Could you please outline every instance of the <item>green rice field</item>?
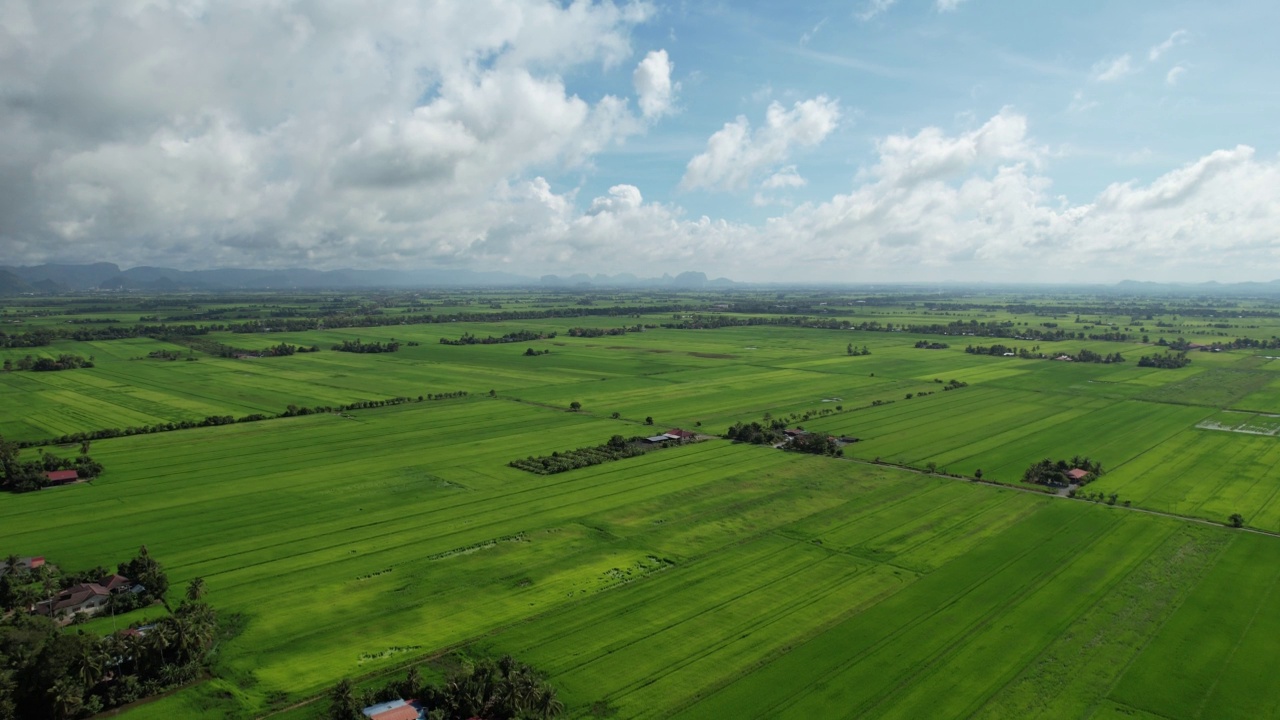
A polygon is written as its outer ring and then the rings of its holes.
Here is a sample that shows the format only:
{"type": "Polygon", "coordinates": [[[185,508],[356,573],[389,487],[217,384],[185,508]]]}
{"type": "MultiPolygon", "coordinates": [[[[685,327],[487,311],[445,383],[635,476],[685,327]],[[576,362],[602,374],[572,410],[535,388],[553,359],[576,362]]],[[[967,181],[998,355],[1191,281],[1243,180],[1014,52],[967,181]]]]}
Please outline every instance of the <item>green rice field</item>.
{"type": "MultiPolygon", "coordinates": [[[[1192,365],[1175,370],[1136,367],[1150,344],[1087,340],[1055,343],[1054,351],[1122,352],[1128,363],[1101,364],[968,354],[963,347],[985,339],[774,326],[689,330],[660,328],[606,337],[569,337],[569,328],[667,322],[653,315],[384,326],[259,335],[213,333],[217,341],[249,348],[284,342],[321,346],[321,353],[230,360],[146,337],[1,349],[1,356],[93,354],[93,369],[0,373],[0,435],[26,441],[83,431],[373,400],[466,391],[460,398],[95,440],[91,451],[107,470],[93,482],[0,498],[0,553],[45,556],[67,569],[114,564],[144,545],[164,564],[174,588],[203,577],[211,605],[240,621],[238,633],[218,646],[209,679],[125,710],[121,717],[324,718],[326,692],[341,677],[371,683],[454,657],[509,653],[546,674],[572,717],[728,718],[1280,718],[1280,689],[1270,669],[1280,616],[1280,364],[1248,350],[1192,354],[1192,365]],[[702,432],[707,440],[552,475],[533,475],[506,463],[675,427],[702,432]],[[766,419],[851,439],[842,458],[809,456],[718,439],[730,424],[766,419]],[[1107,472],[1085,490],[1116,495],[1109,504],[1057,496],[1019,482],[1028,464],[1080,454],[1100,460],[1107,472]],[[444,346],[438,339],[521,331],[556,332],[555,338],[488,345],[444,346]],[[385,355],[333,352],[330,344],[353,339],[419,343],[385,355]],[[148,359],[159,348],[199,358],[193,361],[148,359]],[[920,350],[916,341],[941,339],[951,347],[920,350]],[[1245,529],[1223,526],[1232,513],[1243,515],[1245,529]]],[[[850,310],[885,317],[924,317],[918,307],[850,310]]],[[[110,632],[103,618],[81,628],[110,632]]]]}

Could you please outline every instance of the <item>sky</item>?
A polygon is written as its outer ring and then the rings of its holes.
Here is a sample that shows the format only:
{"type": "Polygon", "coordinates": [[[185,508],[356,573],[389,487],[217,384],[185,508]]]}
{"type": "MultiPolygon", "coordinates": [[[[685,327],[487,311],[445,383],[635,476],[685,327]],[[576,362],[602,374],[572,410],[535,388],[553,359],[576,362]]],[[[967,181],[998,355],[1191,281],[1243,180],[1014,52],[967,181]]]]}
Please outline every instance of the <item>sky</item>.
{"type": "Polygon", "coordinates": [[[646,276],[692,271],[757,282],[979,281],[1058,282],[1269,280],[1280,278],[1280,116],[1280,4],[1273,0],[1028,2],[1021,0],[694,1],[690,0],[368,0],[0,0],[0,265],[98,261],[181,268],[454,268],[522,274],[627,273],[646,276]]]}

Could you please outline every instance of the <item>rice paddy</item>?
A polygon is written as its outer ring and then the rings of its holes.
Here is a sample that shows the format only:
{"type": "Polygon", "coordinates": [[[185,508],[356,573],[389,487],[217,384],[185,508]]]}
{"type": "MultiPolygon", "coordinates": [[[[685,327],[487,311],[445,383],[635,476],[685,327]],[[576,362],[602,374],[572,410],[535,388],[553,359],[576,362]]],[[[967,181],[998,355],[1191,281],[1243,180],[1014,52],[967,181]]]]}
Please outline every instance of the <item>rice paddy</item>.
{"type": "MultiPolygon", "coordinates": [[[[453,654],[510,653],[547,674],[572,717],[1043,717],[1276,717],[1280,695],[1267,666],[1279,628],[1280,537],[1220,526],[1234,512],[1254,531],[1280,532],[1280,408],[1269,405],[1274,373],[1254,352],[1199,353],[1188,368],[1169,370],[967,354],[961,340],[940,351],[913,347],[924,335],[765,326],[698,331],[656,328],[605,338],[567,337],[571,326],[618,327],[617,318],[556,318],[520,322],[413,325],[276,334],[260,342],[328,345],[352,338],[420,343],[382,356],[323,352],[273,358],[160,361],[145,357],[154,349],[187,349],[145,338],[0,351],[95,355],[91,370],[0,374],[0,434],[23,441],[103,427],[116,427],[466,390],[468,397],[94,441],[93,454],[108,470],[92,483],[0,498],[0,552],[45,556],[70,569],[108,563],[146,545],[176,586],[202,576],[212,605],[243,620],[242,632],[219,647],[212,679],[127,711],[123,717],[321,717],[325,691],[341,677],[376,679],[453,654]],[[837,460],[714,439],[550,476],[520,472],[506,462],[679,427],[711,434],[766,416],[814,431],[857,438],[837,460]],[[1019,485],[1022,470],[1043,457],[1099,458],[1108,472],[1086,489],[1117,494],[1117,504],[1075,501],[1019,485]],[[499,335],[519,328],[559,334],[529,343],[449,346],[440,337],[499,335]],[[871,353],[850,357],[848,343],[871,353]]],[[[1143,345],[1081,340],[1063,345],[1137,357],[1143,345]]]]}

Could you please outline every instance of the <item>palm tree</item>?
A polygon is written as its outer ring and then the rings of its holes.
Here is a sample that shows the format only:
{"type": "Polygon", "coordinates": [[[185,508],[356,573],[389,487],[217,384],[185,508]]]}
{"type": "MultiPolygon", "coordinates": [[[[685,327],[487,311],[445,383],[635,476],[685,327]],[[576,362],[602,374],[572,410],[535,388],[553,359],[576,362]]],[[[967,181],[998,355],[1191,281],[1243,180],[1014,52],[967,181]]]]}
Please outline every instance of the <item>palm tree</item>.
{"type": "Polygon", "coordinates": [[[85,688],[93,688],[102,680],[109,660],[102,643],[86,637],[79,649],[79,656],[76,661],[77,678],[85,688]]]}
{"type": "Polygon", "coordinates": [[[349,720],[360,717],[360,710],[359,703],[355,695],[354,687],[350,679],[344,678],[333,688],[330,694],[330,709],[328,717],[332,720],[349,720]]]}
{"type": "Polygon", "coordinates": [[[205,583],[202,577],[196,577],[189,582],[186,591],[186,598],[191,601],[199,601],[204,595],[206,590],[205,583]]]}
{"type": "Polygon", "coordinates": [[[83,705],[83,692],[81,688],[68,678],[59,678],[47,691],[55,718],[59,720],[69,720],[78,714],[83,705]]]}

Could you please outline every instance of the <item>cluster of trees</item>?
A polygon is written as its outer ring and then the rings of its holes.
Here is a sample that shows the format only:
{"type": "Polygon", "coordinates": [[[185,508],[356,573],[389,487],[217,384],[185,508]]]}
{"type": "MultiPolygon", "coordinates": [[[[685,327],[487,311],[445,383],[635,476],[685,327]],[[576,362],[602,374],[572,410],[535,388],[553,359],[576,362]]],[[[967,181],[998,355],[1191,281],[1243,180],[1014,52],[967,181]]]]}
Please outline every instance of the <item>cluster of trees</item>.
{"type": "MultiPolygon", "coordinates": [[[[510,467],[541,475],[549,475],[637,456],[645,453],[648,449],[642,444],[643,438],[638,436],[627,439],[620,435],[615,435],[607,442],[597,446],[582,448],[564,452],[553,452],[550,456],[530,457],[523,459],[514,460],[508,463],[510,467]]],[[[669,443],[661,443],[665,446],[669,443]]]]}
{"type": "Polygon", "coordinates": [[[1077,362],[1110,364],[1126,362],[1121,353],[1116,352],[1103,355],[1087,349],[1082,349],[1074,355],[1063,353],[1046,354],[1039,351],[1039,346],[1035,346],[1031,351],[1024,348],[1016,348],[999,344],[995,344],[991,346],[967,346],[965,352],[971,354],[999,356],[1013,355],[1022,359],[1046,359],[1066,356],[1077,362]]]}
{"type": "Polygon", "coordinates": [[[620,336],[628,333],[643,332],[645,325],[637,324],[632,326],[613,328],[600,328],[578,327],[570,328],[567,333],[570,337],[585,338],[595,338],[607,336],[620,336]]]}
{"type": "Polygon", "coordinates": [[[739,422],[729,428],[725,434],[726,438],[740,442],[759,445],[775,445],[782,444],[783,449],[812,454],[827,455],[837,457],[843,456],[843,451],[836,439],[821,433],[804,433],[790,437],[785,433],[786,423],[781,420],[770,420],[767,425],[756,421],[746,424],[739,422]]]}
{"type": "Polygon", "coordinates": [[[969,345],[965,347],[965,352],[969,354],[999,356],[1003,356],[1011,354],[1026,359],[1043,359],[1045,356],[1041,353],[1026,350],[1025,348],[1020,349],[1000,344],[995,344],[990,346],[980,346],[969,345]]]}
{"type": "Polygon", "coordinates": [[[62,631],[54,620],[43,616],[14,613],[0,623],[0,718],[48,718],[55,720],[83,718],[163,692],[199,677],[219,634],[217,613],[201,599],[204,591],[203,580],[196,579],[188,588],[186,598],[173,613],[148,625],[103,637],[62,631]]]}
{"type": "Polygon", "coordinates": [[[1074,361],[1107,364],[1126,362],[1118,351],[1104,355],[1085,349],[1081,349],[1076,355],[1071,356],[1074,361]]]}
{"type": "Polygon", "coordinates": [[[484,338],[480,338],[468,332],[464,333],[460,338],[453,340],[441,337],[440,344],[453,345],[496,344],[516,342],[526,342],[530,341],[556,338],[556,332],[542,333],[526,330],[515,331],[499,337],[488,336],[484,338]]]}
{"type": "Polygon", "coordinates": [[[331,690],[328,720],[365,720],[360,709],[377,703],[406,698],[416,699],[427,708],[429,720],[548,720],[559,716],[564,710],[554,688],[531,667],[507,655],[496,660],[486,659],[468,663],[446,677],[443,685],[426,684],[416,666],[409,669],[405,680],[393,680],[374,692],[357,693],[354,683],[347,679],[341,681],[331,690]]]}
{"type": "Polygon", "coordinates": [[[1138,367],[1148,367],[1164,369],[1176,369],[1184,367],[1190,364],[1191,360],[1185,352],[1159,354],[1141,357],[1138,362],[1138,367]]]}
{"type": "MultiPolygon", "coordinates": [[[[166,350],[162,349],[152,351],[148,353],[147,358],[171,361],[175,361],[184,356],[180,352],[173,350],[166,350]]],[[[195,356],[189,353],[186,357],[190,360],[195,360],[195,356]]]]}
{"type": "MultiPolygon", "coordinates": [[[[936,342],[932,342],[925,340],[920,340],[913,346],[918,349],[925,349],[936,350],[949,348],[948,343],[936,342]]],[[[971,352],[968,348],[965,352],[971,352]]]]}
{"type": "Polygon", "coordinates": [[[551,353],[551,349],[546,349],[536,350],[533,348],[527,348],[523,355],[526,356],[538,356],[551,353]]]}
{"type": "Polygon", "coordinates": [[[1068,460],[1059,459],[1055,461],[1047,458],[1043,459],[1032,465],[1024,472],[1023,482],[1043,485],[1064,486],[1072,484],[1084,485],[1102,475],[1104,471],[1101,463],[1093,460],[1086,456],[1077,455],[1068,460]],[[1074,469],[1085,470],[1088,474],[1080,480],[1074,480],[1066,474],[1074,469]]]}
{"type": "Polygon", "coordinates": [[[46,473],[51,471],[75,469],[81,478],[92,479],[100,475],[103,469],[102,465],[88,455],[89,444],[87,440],[81,444],[81,453],[74,459],[65,458],[41,451],[39,459],[30,461],[21,461],[20,456],[22,444],[9,441],[0,436],[0,476],[0,489],[18,493],[40,490],[50,485],[46,473]]]}
{"type": "Polygon", "coordinates": [[[867,346],[865,345],[859,350],[854,348],[853,343],[848,343],[846,351],[847,355],[852,356],[866,356],[871,354],[867,346]]]}
{"type": "MultiPolygon", "coordinates": [[[[250,357],[274,357],[289,356],[299,353],[319,352],[320,348],[314,345],[310,347],[302,346],[296,346],[283,342],[277,345],[255,350],[236,347],[228,345],[204,337],[173,336],[165,339],[171,342],[184,345],[207,354],[225,358],[250,357]]],[[[155,358],[154,352],[151,356],[155,358]]],[[[166,351],[157,351],[162,353],[166,351]]]]}
{"type": "Polygon", "coordinates": [[[823,433],[808,433],[792,438],[790,442],[782,447],[787,450],[811,454],[824,455],[835,457],[843,457],[843,451],[836,439],[823,433]]]}
{"type": "Polygon", "coordinates": [[[400,347],[400,343],[394,341],[390,341],[384,344],[380,341],[376,341],[371,343],[363,343],[359,338],[353,341],[347,340],[331,347],[334,351],[357,353],[386,353],[397,352],[400,347]]]}
{"type": "Polygon", "coordinates": [[[26,355],[15,362],[6,358],[3,363],[3,370],[8,371],[35,371],[40,372],[65,370],[95,367],[92,358],[86,358],[76,355],[63,353],[59,355],[56,359],[47,357],[34,358],[30,355],[26,355]]]}
{"type": "Polygon", "coordinates": [[[786,440],[787,436],[785,435],[786,423],[781,420],[772,420],[766,425],[756,421],[746,424],[739,422],[728,428],[725,434],[726,438],[740,442],[758,445],[775,445],[786,440]]]}

